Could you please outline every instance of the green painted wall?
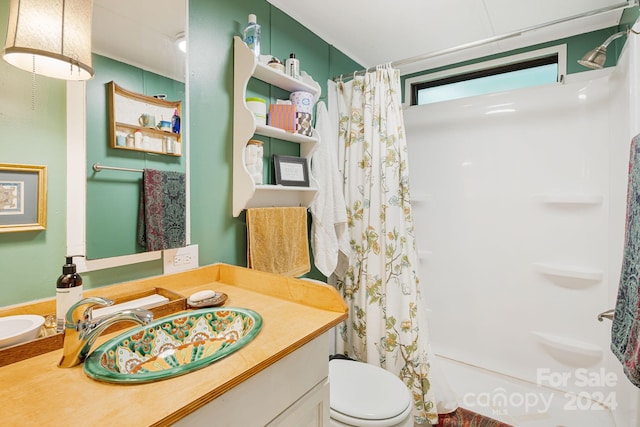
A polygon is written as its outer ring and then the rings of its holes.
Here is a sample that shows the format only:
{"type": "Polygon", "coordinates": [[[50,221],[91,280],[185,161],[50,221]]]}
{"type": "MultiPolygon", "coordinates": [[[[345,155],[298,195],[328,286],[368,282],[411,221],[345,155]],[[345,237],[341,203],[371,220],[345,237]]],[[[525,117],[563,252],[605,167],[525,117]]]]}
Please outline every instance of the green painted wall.
{"type": "MultiPolygon", "coordinates": [[[[291,52],[295,52],[301,63],[301,69],[306,71],[323,86],[323,96],[326,96],[326,80],[340,72],[346,73],[361,67],[330,46],[298,23],[265,1],[227,1],[222,8],[218,2],[192,0],[190,4],[190,52],[199,52],[198,56],[190,55],[190,73],[191,137],[192,145],[191,162],[192,174],[197,172],[198,181],[192,184],[192,241],[200,246],[200,264],[222,262],[244,265],[246,257],[246,227],[243,215],[235,219],[231,214],[231,199],[233,60],[232,37],[241,33],[246,24],[248,13],[255,13],[261,26],[261,53],[273,55],[281,59],[288,57],[291,52]]],[[[258,81],[251,81],[248,92],[272,99],[283,94],[258,81]]],[[[286,152],[292,148],[283,142],[266,140],[266,155],[275,150],[286,152]]]]}
{"type": "MultiPolygon", "coordinates": [[[[48,166],[48,202],[46,230],[35,232],[0,233],[0,305],[53,295],[56,276],[60,266],[64,261],[66,240],[66,82],[38,76],[32,86],[32,74],[20,70],[0,60],[0,148],[0,163],[43,165],[48,166]],[[32,89],[35,97],[32,104],[32,89]]],[[[3,47],[8,17],[9,0],[0,0],[0,35],[3,47]]]]}
{"type": "MultiPolygon", "coordinates": [[[[191,240],[200,246],[200,265],[218,262],[245,265],[246,232],[243,217],[233,218],[231,213],[232,115],[233,65],[232,36],[241,34],[249,13],[255,13],[262,27],[262,51],[282,58],[295,51],[301,62],[301,67],[320,82],[326,95],[326,80],[336,74],[351,72],[361,67],[289,17],[263,0],[190,0],[190,52],[189,75],[191,163],[191,240]]],[[[0,162],[48,165],[49,171],[48,222],[46,231],[0,234],[0,306],[54,296],[56,278],[60,273],[66,250],[66,113],[65,82],[37,76],[35,110],[31,110],[31,75],[0,61],[0,132],[2,136],[0,162]]],[[[161,262],[155,261],[83,274],[85,289],[161,274],[161,262]]],[[[9,0],[0,0],[0,34],[6,35],[9,0]]]]}

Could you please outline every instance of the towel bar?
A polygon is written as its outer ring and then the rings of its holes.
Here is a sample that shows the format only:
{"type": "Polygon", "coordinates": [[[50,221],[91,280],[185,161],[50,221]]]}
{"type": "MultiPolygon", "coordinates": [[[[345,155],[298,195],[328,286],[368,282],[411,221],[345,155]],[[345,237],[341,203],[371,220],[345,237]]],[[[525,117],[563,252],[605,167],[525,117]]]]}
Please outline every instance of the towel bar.
{"type": "Polygon", "coordinates": [[[96,163],[93,165],[93,169],[96,173],[102,170],[115,170],[119,171],[136,172],[140,173],[145,172],[141,169],[136,169],[117,167],[105,166],[100,164],[100,163],[96,163]]]}
{"type": "Polygon", "coordinates": [[[615,309],[611,309],[609,310],[608,310],[599,314],[598,313],[597,320],[601,322],[606,318],[613,321],[615,309]]]}

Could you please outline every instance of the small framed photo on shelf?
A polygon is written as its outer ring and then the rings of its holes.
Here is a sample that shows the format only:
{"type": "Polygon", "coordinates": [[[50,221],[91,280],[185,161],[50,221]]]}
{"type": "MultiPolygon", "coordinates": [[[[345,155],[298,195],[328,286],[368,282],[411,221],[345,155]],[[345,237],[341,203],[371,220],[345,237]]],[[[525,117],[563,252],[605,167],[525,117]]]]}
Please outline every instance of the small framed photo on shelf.
{"type": "Polygon", "coordinates": [[[302,157],[278,155],[273,155],[273,160],[275,172],[275,185],[309,187],[310,183],[308,170],[307,159],[302,157]]]}
{"type": "Polygon", "coordinates": [[[10,232],[42,230],[46,229],[47,183],[47,171],[46,166],[8,164],[0,163],[0,233],[10,232]]]}

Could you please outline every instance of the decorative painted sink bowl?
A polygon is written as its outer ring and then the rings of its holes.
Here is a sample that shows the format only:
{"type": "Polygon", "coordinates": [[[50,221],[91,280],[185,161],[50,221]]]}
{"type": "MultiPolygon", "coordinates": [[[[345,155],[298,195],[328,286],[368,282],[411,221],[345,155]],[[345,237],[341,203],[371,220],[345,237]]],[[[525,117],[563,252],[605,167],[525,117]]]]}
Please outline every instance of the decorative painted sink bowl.
{"type": "Polygon", "coordinates": [[[91,378],[102,381],[118,383],[142,383],[166,379],[191,372],[204,367],[242,348],[256,336],[262,327],[262,318],[256,311],[242,308],[218,307],[185,312],[159,319],[147,325],[138,327],[116,337],[96,348],[84,362],[84,371],[91,378]]]}

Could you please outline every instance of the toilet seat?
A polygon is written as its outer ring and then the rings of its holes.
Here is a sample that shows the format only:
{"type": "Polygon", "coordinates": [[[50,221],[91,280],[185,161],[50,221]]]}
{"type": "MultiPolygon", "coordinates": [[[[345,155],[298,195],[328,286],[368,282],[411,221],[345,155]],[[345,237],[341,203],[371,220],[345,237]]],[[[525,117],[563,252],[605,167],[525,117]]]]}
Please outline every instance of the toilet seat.
{"type": "Polygon", "coordinates": [[[381,368],[365,363],[338,359],[334,359],[329,362],[330,414],[332,419],[349,425],[363,427],[388,427],[397,425],[411,415],[412,407],[411,394],[403,382],[393,374],[381,368]]]}

